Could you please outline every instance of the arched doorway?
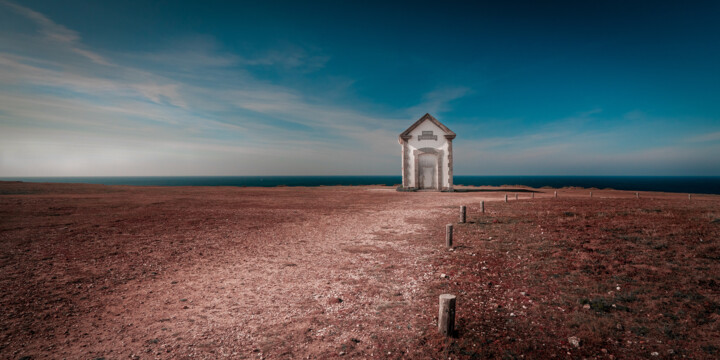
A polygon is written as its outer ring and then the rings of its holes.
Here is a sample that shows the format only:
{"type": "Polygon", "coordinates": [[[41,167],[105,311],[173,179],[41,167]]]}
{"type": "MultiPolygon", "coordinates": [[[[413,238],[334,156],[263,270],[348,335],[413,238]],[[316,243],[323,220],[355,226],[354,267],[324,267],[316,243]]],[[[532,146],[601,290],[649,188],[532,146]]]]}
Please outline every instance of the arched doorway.
{"type": "Polygon", "coordinates": [[[429,153],[424,153],[419,155],[419,165],[418,169],[419,189],[437,189],[437,155],[429,153]]]}
{"type": "Polygon", "coordinates": [[[441,163],[443,155],[443,151],[432,148],[422,148],[414,151],[415,163],[415,185],[417,189],[425,189],[442,190],[441,163]]]}

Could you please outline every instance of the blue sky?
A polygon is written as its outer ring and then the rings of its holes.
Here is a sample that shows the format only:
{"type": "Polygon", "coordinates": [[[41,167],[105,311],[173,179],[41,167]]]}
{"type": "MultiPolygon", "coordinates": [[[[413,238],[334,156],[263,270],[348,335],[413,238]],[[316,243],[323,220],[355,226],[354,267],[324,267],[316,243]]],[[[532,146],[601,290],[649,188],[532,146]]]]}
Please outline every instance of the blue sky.
{"type": "Polygon", "coordinates": [[[601,1],[595,2],[387,2],[91,1],[0,1],[0,176],[225,175],[329,175],[400,174],[400,149],[396,136],[428,111],[458,134],[454,144],[455,174],[466,175],[720,175],[720,2],[601,1]]]}

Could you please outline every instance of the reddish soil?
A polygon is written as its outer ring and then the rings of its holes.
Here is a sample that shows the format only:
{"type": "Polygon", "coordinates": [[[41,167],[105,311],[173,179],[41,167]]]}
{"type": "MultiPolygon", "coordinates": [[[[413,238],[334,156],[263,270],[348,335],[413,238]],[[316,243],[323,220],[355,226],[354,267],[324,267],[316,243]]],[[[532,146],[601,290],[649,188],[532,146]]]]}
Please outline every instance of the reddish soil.
{"type": "Polygon", "coordinates": [[[559,198],[553,198],[553,189],[519,189],[520,201],[509,191],[509,203],[501,201],[507,189],[485,188],[456,193],[399,193],[387,187],[247,188],[217,187],[141,187],[3,182],[0,187],[0,358],[138,359],[233,358],[718,358],[720,351],[720,196],[650,193],[599,190],[559,189],[559,198]],[[458,295],[457,334],[449,339],[438,334],[436,325],[438,296],[444,292],[458,295]],[[458,222],[458,205],[468,205],[468,223],[455,225],[455,247],[452,252],[444,248],[445,224],[458,222]],[[480,200],[486,200],[486,214],[480,214],[480,200]]]}

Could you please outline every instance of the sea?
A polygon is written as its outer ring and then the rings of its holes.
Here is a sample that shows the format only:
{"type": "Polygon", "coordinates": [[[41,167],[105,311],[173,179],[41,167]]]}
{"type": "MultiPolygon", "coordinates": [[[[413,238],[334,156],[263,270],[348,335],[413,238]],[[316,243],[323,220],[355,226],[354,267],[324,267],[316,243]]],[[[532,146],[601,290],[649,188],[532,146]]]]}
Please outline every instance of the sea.
{"type": "MultiPolygon", "coordinates": [[[[63,183],[80,183],[114,185],[157,186],[227,186],[248,187],[307,186],[340,186],[375,185],[398,186],[401,182],[401,176],[138,176],[115,176],[113,177],[0,177],[1,181],[11,181],[63,183]]],[[[523,185],[536,188],[547,187],[555,188],[574,187],[639,191],[651,191],[689,193],[720,194],[720,176],[490,176],[456,175],[454,179],[454,185],[494,186],[509,185],[523,185]]]]}

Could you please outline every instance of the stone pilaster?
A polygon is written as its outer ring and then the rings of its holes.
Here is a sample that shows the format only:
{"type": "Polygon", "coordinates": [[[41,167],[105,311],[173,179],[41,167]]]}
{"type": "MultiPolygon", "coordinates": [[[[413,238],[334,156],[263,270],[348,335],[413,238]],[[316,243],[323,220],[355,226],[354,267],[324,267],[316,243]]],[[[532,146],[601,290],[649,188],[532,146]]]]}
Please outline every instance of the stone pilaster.
{"type": "Polygon", "coordinates": [[[449,190],[453,190],[453,158],[452,143],[452,139],[448,139],[448,180],[447,189],[449,190]]]}
{"type": "Polygon", "coordinates": [[[407,168],[407,141],[403,140],[401,144],[402,150],[401,156],[402,160],[401,163],[402,185],[403,189],[408,187],[408,176],[406,166],[407,168]]]}

